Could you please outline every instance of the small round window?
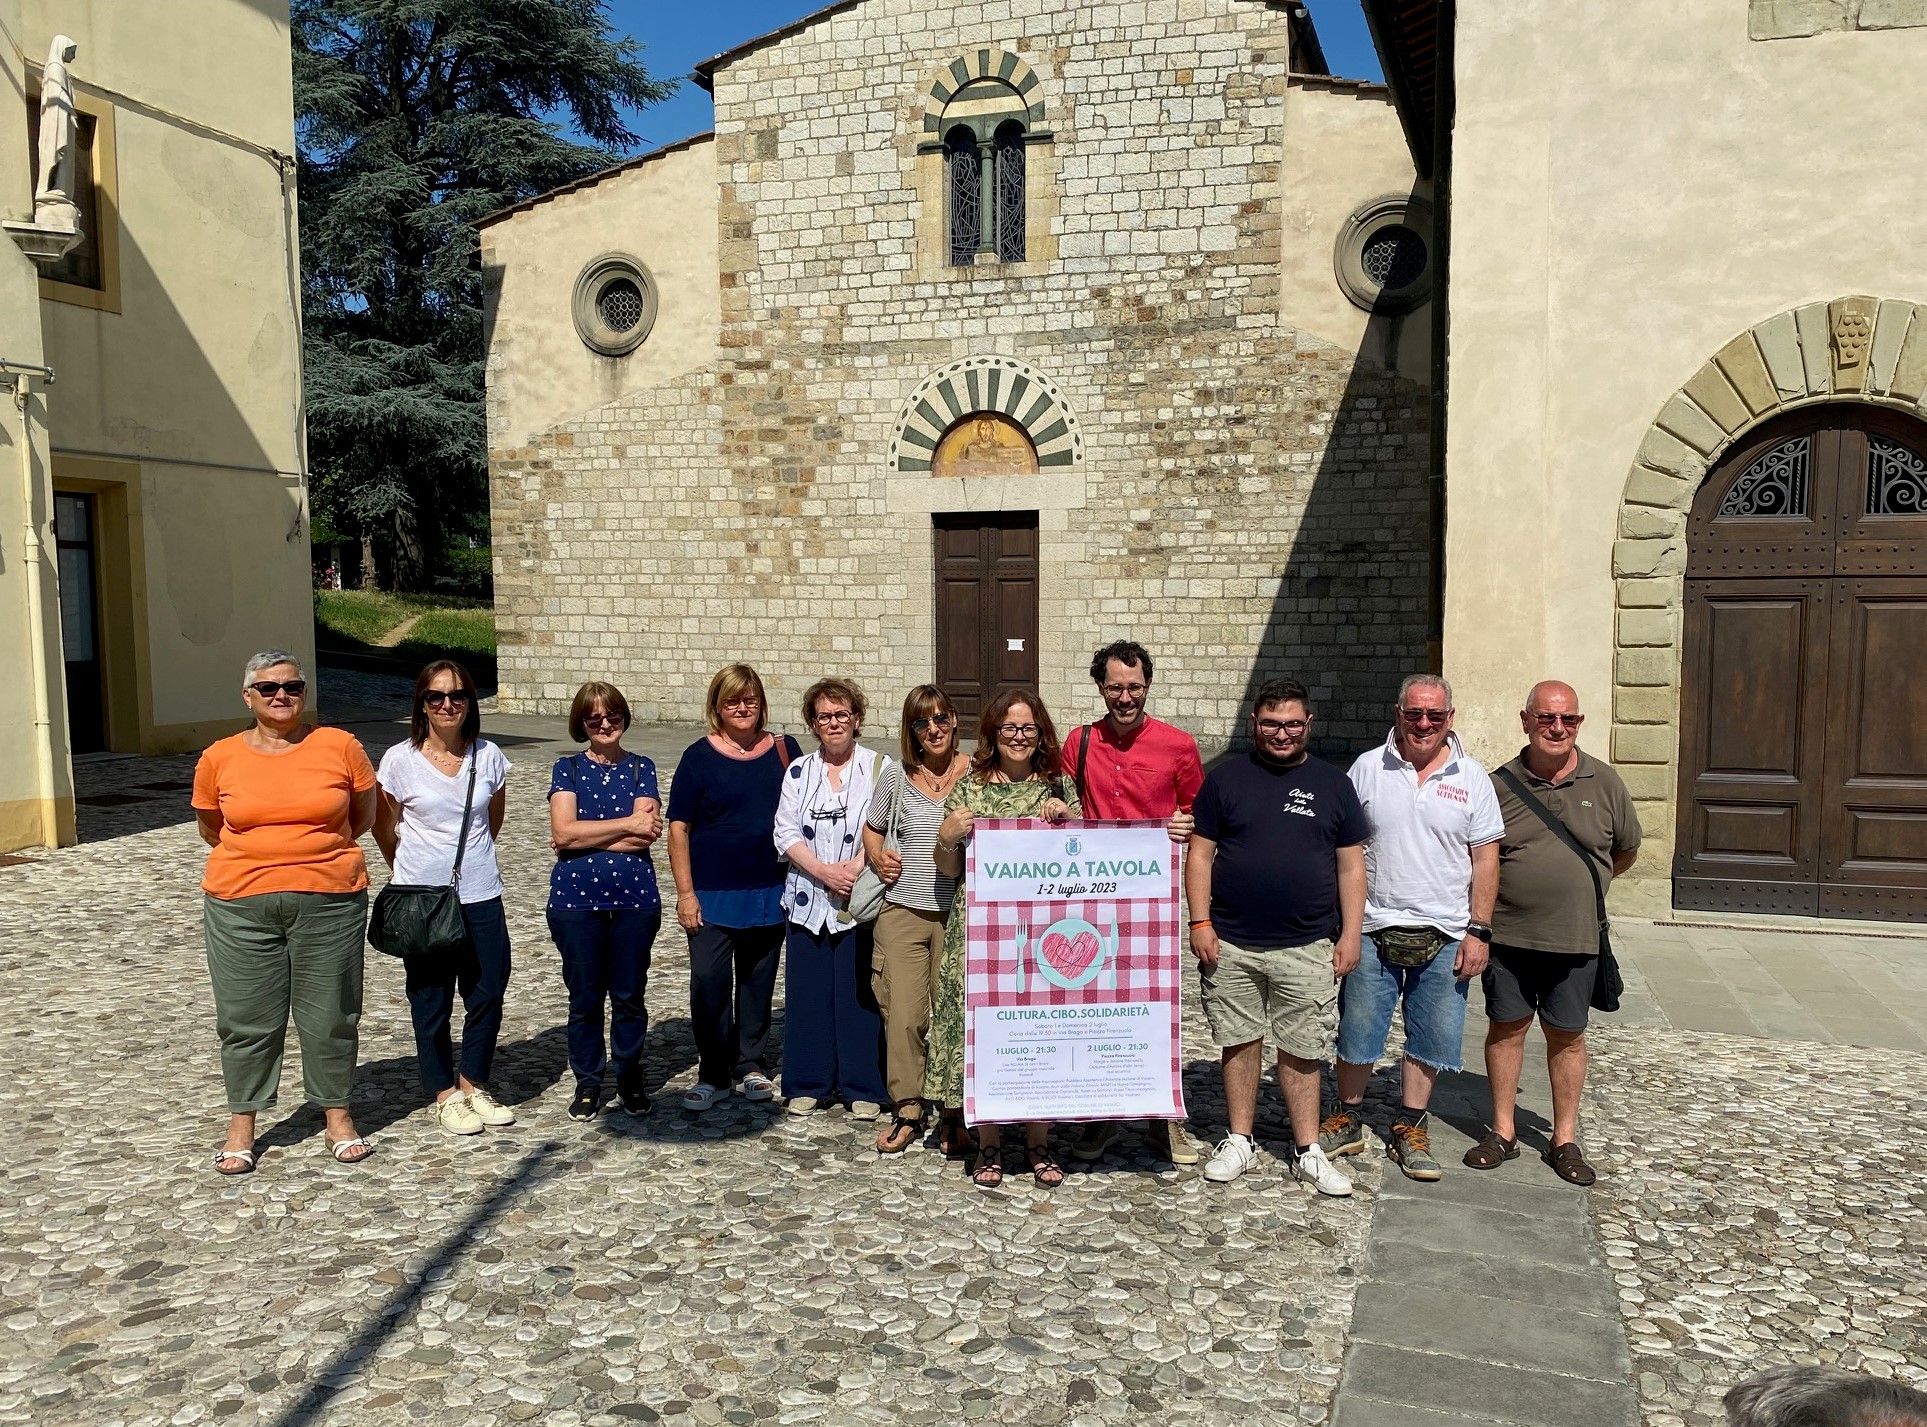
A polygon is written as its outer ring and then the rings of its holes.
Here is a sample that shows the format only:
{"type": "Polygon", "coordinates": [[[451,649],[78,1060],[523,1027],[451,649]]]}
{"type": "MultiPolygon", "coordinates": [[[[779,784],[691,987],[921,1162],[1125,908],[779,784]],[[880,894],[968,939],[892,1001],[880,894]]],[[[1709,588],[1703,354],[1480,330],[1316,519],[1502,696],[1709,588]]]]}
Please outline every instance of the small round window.
{"type": "Polygon", "coordinates": [[[573,299],[573,315],[578,334],[586,345],[603,356],[624,356],[645,341],[656,315],[656,287],[642,263],[623,254],[606,254],[587,265],[576,281],[573,299]]]}
{"type": "Polygon", "coordinates": [[[1386,196],[1362,207],[1347,222],[1339,236],[1334,255],[1335,273],[1341,289],[1356,306],[1375,314],[1405,313],[1423,304],[1430,296],[1432,262],[1430,247],[1431,209],[1423,200],[1405,196],[1386,196]]]}

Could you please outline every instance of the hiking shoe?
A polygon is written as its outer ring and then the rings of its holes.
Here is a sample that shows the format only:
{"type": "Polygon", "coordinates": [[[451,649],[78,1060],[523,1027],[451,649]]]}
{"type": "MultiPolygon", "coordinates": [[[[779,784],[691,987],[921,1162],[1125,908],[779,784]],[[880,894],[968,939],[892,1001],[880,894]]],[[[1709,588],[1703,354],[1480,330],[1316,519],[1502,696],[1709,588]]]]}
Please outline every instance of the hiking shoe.
{"type": "Polygon", "coordinates": [[[578,1085],[567,1110],[568,1117],[572,1120],[580,1122],[594,1121],[601,1104],[600,1087],[578,1085]]]}
{"type": "Polygon", "coordinates": [[[1318,1145],[1327,1157],[1359,1154],[1366,1148],[1367,1138],[1362,1105],[1350,1106],[1334,1101],[1321,1122],[1318,1145]]]}
{"type": "Polygon", "coordinates": [[[1227,1135],[1219,1144],[1203,1170],[1204,1179],[1214,1183],[1229,1183],[1244,1174],[1256,1162],[1257,1150],[1254,1142],[1247,1137],[1234,1132],[1227,1135]]]}
{"type": "Polygon", "coordinates": [[[742,1076],[738,1087],[746,1100],[754,1102],[766,1102],[774,1100],[777,1096],[777,1087],[769,1077],[759,1070],[752,1070],[742,1076]]]}
{"type": "Polygon", "coordinates": [[[1081,1162],[1093,1162],[1099,1159],[1117,1136],[1118,1128],[1114,1122],[1092,1122],[1084,1127],[1069,1147],[1070,1155],[1081,1162]]]}
{"type": "Polygon", "coordinates": [[[437,1106],[436,1115],[438,1124],[445,1133],[460,1136],[482,1134],[486,1123],[469,1105],[465,1096],[459,1092],[439,1102],[437,1106]]]}
{"type": "Polygon", "coordinates": [[[494,1098],[487,1090],[479,1087],[467,1093],[468,1105],[486,1126],[501,1127],[514,1124],[516,1119],[513,1112],[494,1098]]]}
{"type": "Polygon", "coordinates": [[[639,1083],[628,1083],[618,1082],[617,1096],[621,1109],[627,1114],[638,1117],[647,1115],[653,1107],[653,1102],[639,1083]]]}
{"type": "Polygon", "coordinates": [[[1161,1152],[1173,1165],[1196,1165],[1203,1158],[1198,1148],[1186,1132],[1182,1122],[1174,1120],[1151,1121],[1148,1137],[1152,1148],[1161,1152]]]}
{"type": "Polygon", "coordinates": [[[1292,1172],[1299,1181],[1311,1184],[1319,1193],[1334,1197],[1349,1197],[1353,1191],[1353,1182],[1333,1166],[1317,1143],[1299,1153],[1293,1163],[1292,1172]]]}
{"type": "Polygon", "coordinates": [[[1416,1181],[1432,1182],[1442,1179],[1442,1167],[1430,1150],[1428,1126],[1422,1121],[1415,1124],[1393,1123],[1387,1152],[1399,1166],[1406,1177],[1416,1181]]]}

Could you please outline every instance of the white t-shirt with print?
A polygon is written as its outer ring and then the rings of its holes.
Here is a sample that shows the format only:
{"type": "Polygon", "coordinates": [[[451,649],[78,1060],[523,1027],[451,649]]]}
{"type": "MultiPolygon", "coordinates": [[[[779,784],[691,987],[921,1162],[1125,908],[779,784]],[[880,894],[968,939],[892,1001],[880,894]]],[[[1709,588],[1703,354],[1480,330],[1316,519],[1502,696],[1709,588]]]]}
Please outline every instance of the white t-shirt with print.
{"type": "Polygon", "coordinates": [[[481,903],[505,895],[487,815],[490,800],[503,785],[512,766],[497,745],[480,738],[454,774],[442,773],[408,740],[387,750],[377,770],[378,785],[401,805],[399,836],[392,881],[405,885],[446,886],[451,876],[472,759],[476,764],[476,780],[458,897],[463,904],[481,903]]]}
{"type": "Polygon", "coordinates": [[[1505,827],[1491,778],[1480,763],[1464,753],[1455,735],[1449,735],[1446,765],[1420,785],[1414,768],[1399,753],[1393,735],[1382,745],[1358,756],[1348,773],[1374,831],[1366,847],[1368,889],[1363,929],[1368,933],[1385,927],[1428,925],[1455,939],[1463,937],[1468,924],[1471,868],[1470,849],[1499,839],[1505,827]]]}

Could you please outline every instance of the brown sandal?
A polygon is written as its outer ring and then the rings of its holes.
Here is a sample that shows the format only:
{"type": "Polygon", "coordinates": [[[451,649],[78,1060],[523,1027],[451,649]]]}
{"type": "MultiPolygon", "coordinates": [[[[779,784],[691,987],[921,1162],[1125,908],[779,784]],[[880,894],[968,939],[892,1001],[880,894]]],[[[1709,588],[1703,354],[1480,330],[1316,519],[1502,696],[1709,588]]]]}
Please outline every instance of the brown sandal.
{"type": "Polygon", "coordinates": [[[975,1138],[964,1124],[960,1116],[946,1113],[940,1118],[939,1135],[939,1146],[944,1157],[949,1160],[965,1159],[977,1147],[975,1138]]]}
{"type": "Polygon", "coordinates": [[[1489,1170],[1520,1156],[1516,1139],[1506,1139],[1489,1130],[1484,1137],[1463,1155],[1462,1162],[1468,1167],[1481,1170],[1489,1170]]]}
{"type": "Polygon", "coordinates": [[[1551,1147],[1541,1156],[1562,1180],[1580,1187],[1591,1187],[1596,1181],[1597,1175],[1590,1165],[1585,1161],[1575,1141],[1551,1147]]]}

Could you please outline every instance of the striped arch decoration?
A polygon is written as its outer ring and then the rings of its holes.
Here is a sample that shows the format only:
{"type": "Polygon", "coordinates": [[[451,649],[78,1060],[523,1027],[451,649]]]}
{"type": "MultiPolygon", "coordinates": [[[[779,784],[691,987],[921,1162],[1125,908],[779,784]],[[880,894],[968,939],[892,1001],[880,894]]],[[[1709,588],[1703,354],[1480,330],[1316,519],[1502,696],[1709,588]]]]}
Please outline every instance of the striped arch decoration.
{"type": "Polygon", "coordinates": [[[1045,118],[1045,108],[1041,82],[1032,68],[1016,54],[993,46],[967,52],[940,69],[923,91],[923,128],[925,142],[941,142],[943,112],[954,96],[968,84],[981,79],[999,80],[1012,87],[1028,106],[1026,127],[1034,131],[1042,128],[1045,118]]]}
{"type": "Polygon", "coordinates": [[[1040,469],[1081,465],[1084,458],[1082,434],[1057,386],[1023,362],[1000,356],[971,357],[940,369],[924,379],[903,409],[889,455],[890,467],[901,473],[930,473],[933,454],[944,433],[966,416],[982,412],[1000,412],[1024,428],[1036,450],[1040,469]]]}

